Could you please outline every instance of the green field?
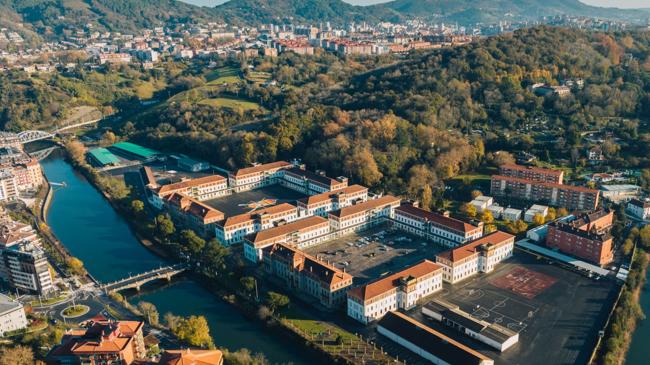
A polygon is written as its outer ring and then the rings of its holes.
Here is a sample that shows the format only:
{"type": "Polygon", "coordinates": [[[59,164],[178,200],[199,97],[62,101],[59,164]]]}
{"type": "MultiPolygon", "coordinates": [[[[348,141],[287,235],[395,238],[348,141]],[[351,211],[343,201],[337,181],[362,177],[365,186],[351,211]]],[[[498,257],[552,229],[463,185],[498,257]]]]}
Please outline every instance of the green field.
{"type": "Polygon", "coordinates": [[[217,85],[231,83],[236,83],[241,81],[240,75],[240,71],[238,69],[231,67],[224,67],[217,69],[210,72],[205,75],[207,81],[209,85],[217,85]]]}
{"type": "Polygon", "coordinates": [[[259,104],[252,102],[240,99],[222,98],[210,98],[208,99],[204,99],[199,102],[199,104],[209,105],[214,107],[223,108],[233,109],[234,110],[241,109],[245,111],[254,110],[259,110],[260,108],[259,104]]]}
{"type": "Polygon", "coordinates": [[[272,75],[270,73],[264,72],[259,72],[253,71],[248,73],[247,78],[250,81],[256,83],[263,83],[271,79],[272,75]]]}

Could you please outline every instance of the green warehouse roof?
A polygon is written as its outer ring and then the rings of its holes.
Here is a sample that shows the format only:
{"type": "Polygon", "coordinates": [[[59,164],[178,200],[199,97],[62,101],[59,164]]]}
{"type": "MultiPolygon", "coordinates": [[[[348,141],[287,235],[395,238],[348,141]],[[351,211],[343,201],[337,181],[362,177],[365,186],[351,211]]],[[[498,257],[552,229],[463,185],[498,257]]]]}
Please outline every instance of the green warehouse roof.
{"type": "Polygon", "coordinates": [[[105,148],[96,148],[89,151],[88,153],[103,166],[114,164],[119,164],[119,159],[115,155],[105,148]]]}
{"type": "Polygon", "coordinates": [[[147,159],[160,154],[159,152],[133,143],[127,142],[119,142],[111,146],[113,148],[138,156],[138,157],[147,159]]]}

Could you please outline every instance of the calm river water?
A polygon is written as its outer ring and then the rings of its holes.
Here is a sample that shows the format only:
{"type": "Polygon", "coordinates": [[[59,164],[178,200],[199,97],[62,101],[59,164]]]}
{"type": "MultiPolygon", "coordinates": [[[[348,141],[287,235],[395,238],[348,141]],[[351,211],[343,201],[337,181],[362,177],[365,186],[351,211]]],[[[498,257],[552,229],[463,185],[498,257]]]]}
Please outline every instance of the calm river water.
{"type": "MultiPolygon", "coordinates": [[[[641,293],[640,302],[642,308],[647,317],[645,320],[639,322],[633,336],[631,346],[627,355],[626,365],[644,365],[650,363],[650,282],[646,282],[645,286],[641,293]]],[[[650,280],[650,270],[647,279],[650,280]]]]}
{"type": "MultiPolygon", "coordinates": [[[[55,191],[47,219],[54,233],[72,254],[83,261],[88,271],[100,282],[106,282],[155,268],[165,262],[140,245],[126,223],[84,177],[78,173],[56,151],[42,162],[43,171],[51,182],[66,182],[66,187],[55,187],[55,191]]],[[[283,363],[306,364],[311,363],[305,354],[290,350],[293,346],[279,338],[268,335],[260,326],[244,317],[233,307],[215,297],[191,280],[183,279],[171,285],[145,292],[132,299],[132,303],[142,300],[155,304],[161,315],[169,311],[177,315],[202,314],[208,319],[211,334],[217,346],[235,350],[245,347],[254,352],[262,352],[272,363],[283,363]]]]}

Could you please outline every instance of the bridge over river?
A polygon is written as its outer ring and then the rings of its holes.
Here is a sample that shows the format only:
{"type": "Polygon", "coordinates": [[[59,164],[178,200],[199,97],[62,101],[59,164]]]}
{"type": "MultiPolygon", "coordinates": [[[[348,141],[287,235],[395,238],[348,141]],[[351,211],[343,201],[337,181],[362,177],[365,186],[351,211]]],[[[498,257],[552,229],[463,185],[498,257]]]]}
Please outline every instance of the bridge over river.
{"type": "Polygon", "coordinates": [[[142,286],[152,281],[163,279],[169,281],[175,276],[187,270],[189,266],[185,264],[178,264],[170,266],[162,267],[136,275],[121,279],[113,282],[99,285],[100,287],[105,293],[116,292],[128,289],[135,289],[139,291],[142,286]]]}

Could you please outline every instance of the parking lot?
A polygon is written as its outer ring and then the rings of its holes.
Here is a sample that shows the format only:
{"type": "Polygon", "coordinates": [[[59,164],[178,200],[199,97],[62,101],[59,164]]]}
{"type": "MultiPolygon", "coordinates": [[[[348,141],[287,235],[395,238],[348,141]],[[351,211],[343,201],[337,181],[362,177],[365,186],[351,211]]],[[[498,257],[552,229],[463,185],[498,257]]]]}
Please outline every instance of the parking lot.
{"type": "Polygon", "coordinates": [[[386,225],[381,225],[366,231],[355,233],[306,249],[307,253],[311,254],[331,263],[337,267],[345,270],[355,277],[355,285],[399,271],[424,259],[434,260],[434,255],[446,249],[444,247],[428,241],[423,238],[392,229],[386,225]]]}
{"type": "Polygon", "coordinates": [[[284,203],[296,204],[296,200],[305,197],[306,195],[277,184],[249,191],[241,192],[227,196],[203,202],[221,211],[227,216],[237,215],[249,212],[255,209],[259,209],[268,206],[284,203]]]}
{"type": "MultiPolygon", "coordinates": [[[[445,284],[443,291],[425,299],[423,304],[434,298],[442,298],[457,305],[463,310],[478,318],[515,330],[520,334],[519,343],[502,353],[422,315],[420,306],[408,311],[410,316],[470,347],[477,350],[494,359],[496,364],[584,364],[588,361],[615,297],[618,285],[608,280],[595,280],[565,269],[529,254],[517,251],[514,257],[499,265],[492,273],[479,275],[454,285],[445,284]]],[[[378,344],[411,364],[424,364],[428,363],[416,355],[375,333],[374,338],[378,344]]]]}

